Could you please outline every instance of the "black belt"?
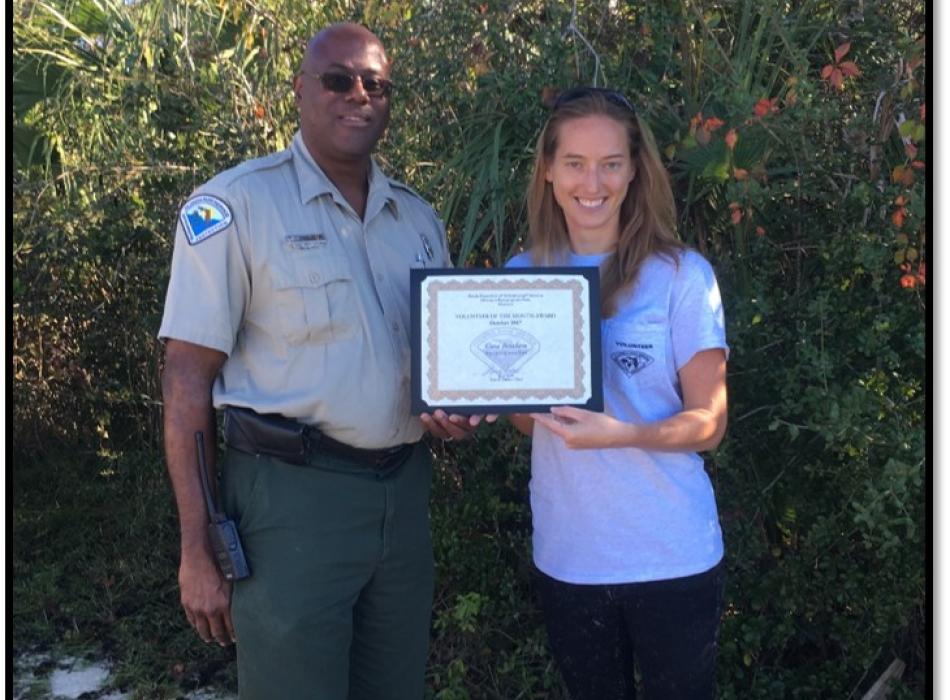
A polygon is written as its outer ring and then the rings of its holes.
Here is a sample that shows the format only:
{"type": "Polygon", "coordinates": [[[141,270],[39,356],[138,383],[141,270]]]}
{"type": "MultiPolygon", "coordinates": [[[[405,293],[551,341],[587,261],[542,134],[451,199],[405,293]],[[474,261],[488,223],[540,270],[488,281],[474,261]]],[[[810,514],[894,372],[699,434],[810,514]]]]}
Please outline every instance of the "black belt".
{"type": "Polygon", "coordinates": [[[226,406],[224,410],[224,438],[228,447],[251,454],[271,456],[290,463],[301,465],[307,464],[309,455],[314,452],[321,452],[379,470],[388,470],[400,465],[407,459],[416,443],[407,443],[384,449],[367,449],[351,446],[333,439],[315,428],[277,414],[259,414],[245,407],[226,406]]]}

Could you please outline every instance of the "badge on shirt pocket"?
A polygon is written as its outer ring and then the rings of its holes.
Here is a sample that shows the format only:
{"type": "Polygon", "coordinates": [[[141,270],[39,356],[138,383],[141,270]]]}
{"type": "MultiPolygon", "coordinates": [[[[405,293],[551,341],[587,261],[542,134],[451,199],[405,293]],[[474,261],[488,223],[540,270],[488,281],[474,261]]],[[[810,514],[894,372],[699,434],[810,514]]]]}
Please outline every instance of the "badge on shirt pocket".
{"type": "Polygon", "coordinates": [[[663,324],[617,324],[610,329],[607,354],[611,370],[622,383],[631,382],[641,387],[666,379],[666,365],[665,358],[667,327],[663,324]]]}

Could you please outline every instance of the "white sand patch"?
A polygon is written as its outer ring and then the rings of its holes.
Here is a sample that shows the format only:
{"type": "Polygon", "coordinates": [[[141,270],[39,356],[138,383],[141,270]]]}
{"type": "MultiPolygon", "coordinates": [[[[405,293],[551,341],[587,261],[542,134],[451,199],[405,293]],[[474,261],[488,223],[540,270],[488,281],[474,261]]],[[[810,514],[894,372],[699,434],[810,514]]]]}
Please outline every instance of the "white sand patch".
{"type": "Polygon", "coordinates": [[[54,670],[50,677],[50,692],[54,698],[67,698],[74,699],[88,692],[95,692],[101,690],[110,676],[110,667],[104,663],[87,663],[70,657],[66,657],[58,662],[58,668],[54,670]]]}
{"type": "Polygon", "coordinates": [[[208,689],[199,689],[192,692],[187,695],[188,700],[237,700],[237,696],[235,695],[208,689]]]}
{"type": "MultiPolygon", "coordinates": [[[[74,700],[86,693],[93,693],[97,700],[130,700],[131,695],[110,688],[111,665],[107,661],[89,662],[71,656],[57,657],[47,653],[24,653],[13,658],[13,700],[74,700]]],[[[237,700],[237,695],[213,688],[204,688],[179,695],[187,700],[237,700]]]]}

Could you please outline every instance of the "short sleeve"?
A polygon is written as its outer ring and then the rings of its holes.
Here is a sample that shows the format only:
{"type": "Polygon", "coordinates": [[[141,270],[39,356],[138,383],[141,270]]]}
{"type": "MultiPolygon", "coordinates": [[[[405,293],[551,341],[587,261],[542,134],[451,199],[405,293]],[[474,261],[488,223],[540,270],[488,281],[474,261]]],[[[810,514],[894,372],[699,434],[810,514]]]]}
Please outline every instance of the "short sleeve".
{"type": "Polygon", "coordinates": [[[526,251],[516,255],[509,259],[505,265],[506,268],[523,268],[532,266],[530,252],[526,251]]]}
{"type": "Polygon", "coordinates": [[[243,320],[250,293],[250,277],[240,237],[240,217],[236,216],[233,203],[222,197],[203,194],[192,196],[185,204],[178,219],[169,280],[159,338],[182,340],[221,351],[230,355],[243,320]],[[189,221],[197,213],[212,221],[216,215],[223,225],[213,231],[198,220],[189,221]],[[209,206],[214,211],[196,209],[196,202],[209,206]]]}
{"type": "Polygon", "coordinates": [[[695,354],[706,349],[723,348],[728,360],[729,348],[726,341],[724,312],[719,288],[712,266],[698,253],[688,252],[681,257],[671,294],[670,320],[674,363],[677,372],[692,359],[695,354]]]}

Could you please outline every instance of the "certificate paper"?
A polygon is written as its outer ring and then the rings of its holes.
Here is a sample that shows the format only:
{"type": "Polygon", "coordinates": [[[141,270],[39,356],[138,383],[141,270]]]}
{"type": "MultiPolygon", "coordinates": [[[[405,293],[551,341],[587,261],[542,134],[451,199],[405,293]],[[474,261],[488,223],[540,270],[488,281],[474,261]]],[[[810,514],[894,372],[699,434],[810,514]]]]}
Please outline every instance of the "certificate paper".
{"type": "Polygon", "coordinates": [[[599,300],[599,271],[596,267],[544,268],[493,270],[412,269],[410,275],[412,340],[412,412],[430,412],[438,408],[450,413],[505,413],[547,410],[552,405],[573,405],[599,411],[603,408],[601,369],[599,300]]]}

